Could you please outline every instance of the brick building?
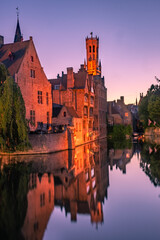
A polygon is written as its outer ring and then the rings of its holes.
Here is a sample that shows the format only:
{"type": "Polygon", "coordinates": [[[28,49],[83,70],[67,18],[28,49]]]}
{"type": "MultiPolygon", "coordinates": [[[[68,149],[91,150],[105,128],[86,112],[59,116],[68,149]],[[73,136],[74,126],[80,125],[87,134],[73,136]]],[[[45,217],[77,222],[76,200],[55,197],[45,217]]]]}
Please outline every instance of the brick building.
{"type": "Polygon", "coordinates": [[[119,100],[118,98],[117,101],[111,101],[107,103],[107,105],[108,111],[107,109],[108,115],[108,124],[112,126],[113,125],[119,124],[128,125],[132,125],[132,116],[131,112],[128,108],[126,104],[125,106],[124,99],[124,98],[122,95],[119,100]]]}
{"type": "MultiPolygon", "coordinates": [[[[56,79],[51,79],[49,80],[52,85],[52,101],[57,104],[64,105],[67,107],[72,107],[77,115],[83,121],[79,122],[78,126],[74,125],[74,130],[81,133],[82,138],[80,143],[86,142],[92,140],[94,140],[93,123],[94,118],[93,117],[94,102],[95,94],[94,96],[93,76],[88,74],[86,69],[84,65],[81,65],[81,67],[78,72],[79,73],[74,73],[72,68],[67,68],[67,75],[62,72],[62,76],[58,75],[56,79]]],[[[52,118],[52,122],[54,121],[52,118]]]]}
{"type": "Polygon", "coordinates": [[[91,33],[91,37],[90,38],[86,37],[86,45],[87,65],[87,73],[93,75],[94,88],[95,98],[94,113],[94,130],[97,130],[99,138],[100,137],[106,137],[107,132],[106,131],[106,123],[107,103],[107,90],[104,83],[104,77],[101,77],[101,70],[102,72],[101,66],[101,62],[99,59],[99,38],[95,37],[93,37],[93,33],[91,33]]]}
{"type": "Polygon", "coordinates": [[[26,119],[29,119],[30,130],[34,130],[38,127],[43,125],[46,126],[51,123],[52,108],[51,87],[44,72],[38,57],[33,41],[32,36],[28,41],[23,41],[22,35],[20,30],[19,19],[17,19],[17,26],[15,35],[14,39],[14,43],[4,44],[4,39],[1,35],[0,40],[0,62],[4,64],[8,70],[10,75],[14,78],[15,82],[19,85],[25,104],[26,110],[26,119]]]}
{"type": "MultiPolygon", "coordinates": [[[[82,127],[79,123],[79,129],[77,130],[75,124],[74,127],[76,131],[82,131],[82,139],[81,143],[93,140],[98,137],[106,137],[106,116],[107,106],[106,102],[107,94],[107,90],[104,83],[104,78],[101,77],[101,63],[99,60],[99,38],[93,37],[91,32],[91,37],[86,39],[87,66],[85,62],[79,70],[78,73],[73,73],[73,67],[67,68],[67,75],[63,71],[61,76],[58,74],[56,79],[49,79],[52,85],[52,99],[53,103],[67,106],[68,107],[73,107],[77,114],[82,120],[82,127]]],[[[52,122],[56,122],[52,118],[52,122]]]]}

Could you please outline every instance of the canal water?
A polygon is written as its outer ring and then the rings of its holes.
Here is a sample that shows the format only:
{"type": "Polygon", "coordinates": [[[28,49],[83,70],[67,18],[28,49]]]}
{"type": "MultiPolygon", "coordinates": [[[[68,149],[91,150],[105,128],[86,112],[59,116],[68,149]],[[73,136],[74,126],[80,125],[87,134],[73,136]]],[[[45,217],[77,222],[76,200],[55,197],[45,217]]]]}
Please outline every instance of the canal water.
{"type": "Polygon", "coordinates": [[[0,156],[0,239],[36,239],[38,240],[43,239],[47,240],[54,239],[58,240],[83,239],[102,239],[117,240],[121,239],[126,240],[131,239],[160,240],[160,151],[160,147],[154,144],[144,143],[139,144],[127,142],[123,143],[108,143],[104,140],[100,142],[94,142],[77,148],[73,151],[66,151],[48,155],[12,157],[0,156]]]}

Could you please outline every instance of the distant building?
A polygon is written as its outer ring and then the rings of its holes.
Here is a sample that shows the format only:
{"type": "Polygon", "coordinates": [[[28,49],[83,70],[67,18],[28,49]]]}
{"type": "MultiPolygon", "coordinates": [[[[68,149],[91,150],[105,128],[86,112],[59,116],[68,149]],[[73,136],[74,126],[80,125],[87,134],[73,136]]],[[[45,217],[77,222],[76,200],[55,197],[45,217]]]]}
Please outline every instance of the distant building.
{"type": "Polygon", "coordinates": [[[4,44],[4,40],[2,36],[0,36],[0,62],[4,64],[8,70],[10,75],[14,78],[15,82],[19,85],[25,104],[26,110],[26,118],[29,122],[30,130],[35,130],[39,127],[43,125],[47,127],[51,122],[52,108],[51,89],[51,85],[48,81],[40,62],[31,36],[28,41],[24,41],[21,32],[19,22],[19,18],[17,18],[17,24],[16,31],[14,39],[14,43],[4,44]]]}
{"type": "Polygon", "coordinates": [[[127,107],[124,102],[124,97],[122,96],[118,99],[116,103],[116,101],[111,101],[107,102],[107,106],[108,120],[108,124],[112,126],[113,125],[119,124],[128,125],[132,125],[132,116],[131,112],[127,107]]]}

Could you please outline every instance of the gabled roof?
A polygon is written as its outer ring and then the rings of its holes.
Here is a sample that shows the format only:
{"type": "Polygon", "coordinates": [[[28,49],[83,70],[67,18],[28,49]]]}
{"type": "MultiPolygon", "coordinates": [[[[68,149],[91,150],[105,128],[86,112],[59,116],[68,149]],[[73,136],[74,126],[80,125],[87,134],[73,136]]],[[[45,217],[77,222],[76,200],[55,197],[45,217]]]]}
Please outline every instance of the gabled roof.
{"type": "Polygon", "coordinates": [[[68,114],[73,118],[79,118],[78,114],[77,113],[73,107],[68,107],[64,105],[61,105],[53,103],[52,106],[52,116],[53,118],[58,117],[58,116],[63,108],[65,108],[68,114]]]}
{"type": "Polygon", "coordinates": [[[3,45],[0,49],[0,62],[1,62],[5,65],[9,72],[11,76],[14,76],[18,71],[22,62],[24,56],[27,48],[28,48],[30,40],[27,41],[19,42],[8,44],[3,45]]]}
{"type": "Polygon", "coordinates": [[[79,117],[77,113],[73,107],[69,107],[65,106],[69,115],[72,117],[76,118],[80,118],[79,117]]]}
{"type": "Polygon", "coordinates": [[[58,117],[59,114],[63,106],[64,105],[61,105],[53,103],[52,106],[52,117],[55,118],[53,117],[58,117]]]}

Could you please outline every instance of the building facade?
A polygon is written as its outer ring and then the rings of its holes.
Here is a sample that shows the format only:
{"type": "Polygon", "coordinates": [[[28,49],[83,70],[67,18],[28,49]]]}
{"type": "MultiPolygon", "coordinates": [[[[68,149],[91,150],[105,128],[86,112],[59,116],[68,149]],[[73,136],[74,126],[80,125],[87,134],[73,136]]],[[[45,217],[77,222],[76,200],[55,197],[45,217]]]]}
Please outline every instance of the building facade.
{"type": "MultiPolygon", "coordinates": [[[[19,86],[25,103],[26,111],[26,118],[29,123],[30,130],[33,131],[40,127],[47,128],[51,123],[52,109],[51,86],[47,79],[40,62],[34,45],[32,37],[27,41],[23,41],[20,29],[19,20],[18,18],[17,22],[16,35],[15,33],[14,43],[5,44],[1,40],[0,49],[0,62],[4,64],[8,70],[9,74],[13,77],[15,81],[19,86]]],[[[3,40],[3,38],[0,39],[3,40]]]]}
{"type": "Polygon", "coordinates": [[[122,95],[119,100],[118,98],[117,101],[111,101],[107,103],[108,111],[108,124],[111,125],[111,126],[120,124],[125,125],[132,125],[132,116],[131,112],[128,108],[126,104],[125,106],[124,99],[124,98],[122,95]]]}
{"type": "MultiPolygon", "coordinates": [[[[77,139],[77,134],[82,137],[80,141],[79,139],[79,144],[93,140],[94,140],[95,137],[93,129],[93,124],[94,118],[93,114],[94,108],[94,97],[95,99],[94,89],[93,76],[88,74],[86,69],[84,65],[81,65],[81,67],[78,72],[79,73],[74,73],[72,68],[67,68],[67,75],[62,72],[62,76],[58,75],[56,79],[51,79],[49,80],[52,86],[52,98],[53,104],[57,104],[64,105],[67,107],[71,108],[72,107],[77,115],[78,118],[81,118],[81,124],[80,122],[78,123],[80,124],[72,126],[74,127],[75,136],[77,139]]],[[[56,120],[52,119],[52,123],[56,120]]],[[[69,127],[72,124],[68,124],[69,127]]],[[[65,116],[60,116],[63,117],[65,116]]]]}
{"type": "Polygon", "coordinates": [[[87,37],[86,40],[86,46],[87,66],[87,71],[89,75],[93,75],[94,89],[95,96],[94,115],[94,130],[97,131],[97,135],[101,138],[102,137],[106,137],[107,133],[106,123],[107,103],[107,90],[104,83],[104,77],[101,77],[101,62],[99,59],[99,38],[95,37],[93,37],[93,33],[91,33],[91,38],[87,37]]]}

